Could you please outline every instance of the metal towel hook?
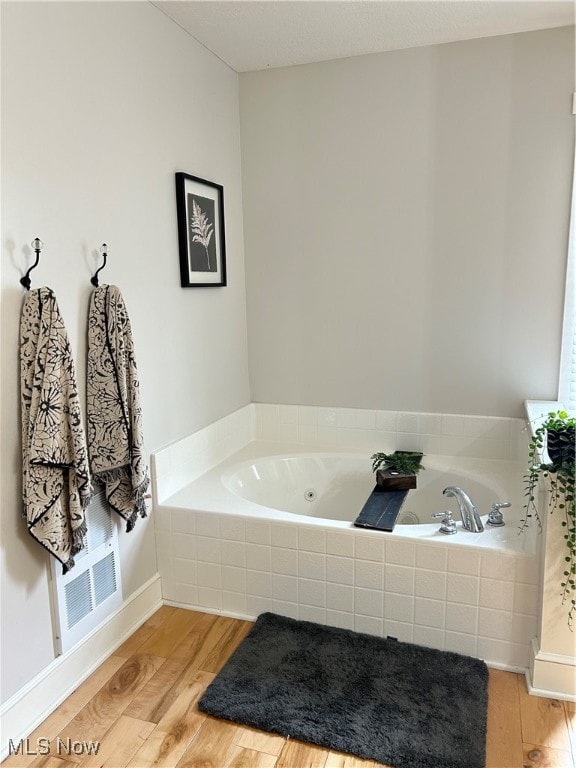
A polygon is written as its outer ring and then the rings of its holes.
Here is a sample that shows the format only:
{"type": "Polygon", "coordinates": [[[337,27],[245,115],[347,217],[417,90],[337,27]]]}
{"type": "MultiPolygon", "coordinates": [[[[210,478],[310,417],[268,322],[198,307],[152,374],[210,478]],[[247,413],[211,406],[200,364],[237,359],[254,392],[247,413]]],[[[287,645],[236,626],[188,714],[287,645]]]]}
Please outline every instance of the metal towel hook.
{"type": "Polygon", "coordinates": [[[103,262],[91,279],[91,283],[94,287],[98,287],[99,285],[98,275],[101,270],[106,266],[107,258],[107,253],[108,247],[106,243],[103,243],[100,249],[100,251],[103,256],[103,262]]]}
{"type": "Polygon", "coordinates": [[[29,268],[24,276],[20,280],[21,285],[27,289],[25,290],[30,290],[31,284],[30,274],[32,270],[36,268],[39,262],[40,255],[43,245],[42,241],[37,237],[32,241],[31,245],[35,252],[36,258],[34,264],[29,268]]]}

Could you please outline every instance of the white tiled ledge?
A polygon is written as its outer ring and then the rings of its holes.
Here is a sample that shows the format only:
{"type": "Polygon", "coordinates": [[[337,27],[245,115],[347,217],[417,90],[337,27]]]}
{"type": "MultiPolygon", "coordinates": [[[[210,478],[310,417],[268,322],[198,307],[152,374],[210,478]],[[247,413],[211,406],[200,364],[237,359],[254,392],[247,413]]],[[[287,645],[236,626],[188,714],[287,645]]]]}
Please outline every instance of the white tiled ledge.
{"type": "Polygon", "coordinates": [[[253,404],[249,404],[204,428],[152,454],[151,465],[153,496],[155,506],[162,501],[218,464],[253,440],[255,435],[255,417],[253,404]]]}
{"type": "Polygon", "coordinates": [[[524,421],[520,419],[449,414],[426,413],[255,403],[256,439],[316,445],[325,449],[378,451],[411,450],[432,454],[463,456],[473,458],[523,460],[525,453],[524,421]]]}
{"type": "Polygon", "coordinates": [[[362,451],[370,455],[376,451],[412,450],[430,454],[486,459],[525,460],[528,434],[522,419],[445,414],[257,403],[252,403],[153,454],[151,462],[155,506],[255,439],[270,442],[297,443],[324,450],[362,451]]]}

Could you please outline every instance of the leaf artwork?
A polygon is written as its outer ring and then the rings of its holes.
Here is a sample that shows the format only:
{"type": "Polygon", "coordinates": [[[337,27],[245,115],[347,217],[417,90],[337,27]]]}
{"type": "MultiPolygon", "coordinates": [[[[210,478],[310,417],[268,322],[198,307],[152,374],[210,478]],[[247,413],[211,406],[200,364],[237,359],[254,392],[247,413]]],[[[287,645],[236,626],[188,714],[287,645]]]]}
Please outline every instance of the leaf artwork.
{"type": "Polygon", "coordinates": [[[208,270],[211,270],[210,259],[208,248],[213,232],[213,225],[209,221],[206,215],[193,198],[192,203],[191,229],[193,234],[192,241],[199,243],[205,248],[206,252],[208,266],[208,270]]]}

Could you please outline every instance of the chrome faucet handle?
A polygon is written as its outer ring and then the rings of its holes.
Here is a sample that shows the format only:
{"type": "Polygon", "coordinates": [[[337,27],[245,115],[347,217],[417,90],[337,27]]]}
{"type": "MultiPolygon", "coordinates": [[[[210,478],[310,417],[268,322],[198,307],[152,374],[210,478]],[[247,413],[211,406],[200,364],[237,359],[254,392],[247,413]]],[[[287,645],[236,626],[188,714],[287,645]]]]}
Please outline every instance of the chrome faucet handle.
{"type": "Polygon", "coordinates": [[[446,534],[453,534],[457,533],[456,523],[453,518],[451,510],[445,510],[445,511],[434,513],[430,516],[437,519],[442,518],[440,527],[439,532],[446,534]]]}
{"type": "Polygon", "coordinates": [[[503,508],[507,508],[511,507],[511,502],[501,502],[503,503],[494,502],[490,511],[487,521],[487,525],[495,527],[501,527],[505,525],[505,524],[501,510],[503,508]]]}

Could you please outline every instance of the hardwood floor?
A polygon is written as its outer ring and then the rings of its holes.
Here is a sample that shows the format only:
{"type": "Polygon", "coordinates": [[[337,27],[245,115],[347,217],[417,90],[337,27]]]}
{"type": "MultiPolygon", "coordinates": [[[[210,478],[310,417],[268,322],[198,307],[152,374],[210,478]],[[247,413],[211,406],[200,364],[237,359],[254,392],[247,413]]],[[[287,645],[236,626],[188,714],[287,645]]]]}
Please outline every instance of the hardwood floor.
{"type": "MultiPolygon", "coordinates": [[[[252,626],[248,622],[164,606],[117,650],[32,733],[19,754],[14,754],[1,764],[6,768],[171,768],[375,768],[378,764],[208,717],[197,710],[196,701],[252,626]],[[97,754],[90,754],[90,744],[101,742],[97,754]]],[[[523,676],[490,669],[487,751],[487,768],[576,768],[576,704],[528,696],[523,676]]]]}

